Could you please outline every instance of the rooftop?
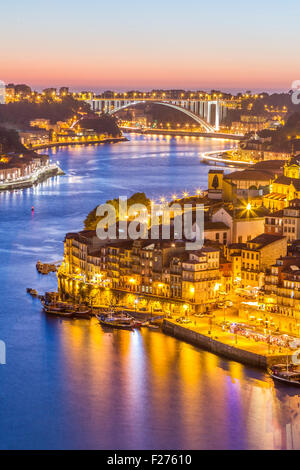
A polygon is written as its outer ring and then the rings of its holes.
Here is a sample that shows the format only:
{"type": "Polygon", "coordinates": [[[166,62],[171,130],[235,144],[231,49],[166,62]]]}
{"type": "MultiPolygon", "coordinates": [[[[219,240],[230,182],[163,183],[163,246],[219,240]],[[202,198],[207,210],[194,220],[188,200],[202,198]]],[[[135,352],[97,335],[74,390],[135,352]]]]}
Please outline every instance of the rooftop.
{"type": "Polygon", "coordinates": [[[271,176],[269,172],[263,171],[258,169],[254,169],[250,168],[252,169],[247,169],[240,171],[235,171],[225,176],[224,179],[234,181],[263,181],[267,183],[269,183],[271,176]]]}
{"type": "Polygon", "coordinates": [[[283,168],[286,162],[285,160],[266,160],[262,161],[255,163],[252,167],[253,170],[258,170],[271,171],[271,172],[280,170],[281,168],[283,171],[283,168]]]}
{"type": "Polygon", "coordinates": [[[282,235],[268,234],[264,233],[260,235],[249,241],[247,245],[250,244],[254,244],[259,245],[260,249],[261,248],[270,244],[276,242],[285,238],[286,237],[280,236],[282,235]]]}
{"type": "Polygon", "coordinates": [[[204,225],[204,229],[205,231],[222,230],[229,230],[229,228],[225,223],[221,222],[217,222],[205,221],[204,225]]]}
{"type": "Polygon", "coordinates": [[[284,175],[279,176],[273,183],[274,184],[290,185],[293,184],[296,190],[299,191],[300,191],[300,179],[296,178],[291,178],[284,175]]]}

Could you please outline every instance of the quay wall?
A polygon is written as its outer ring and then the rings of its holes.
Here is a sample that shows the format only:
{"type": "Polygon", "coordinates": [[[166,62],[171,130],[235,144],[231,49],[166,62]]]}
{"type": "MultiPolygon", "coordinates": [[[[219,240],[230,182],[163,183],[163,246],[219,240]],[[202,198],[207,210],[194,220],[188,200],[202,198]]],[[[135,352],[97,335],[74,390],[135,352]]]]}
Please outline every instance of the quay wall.
{"type": "Polygon", "coordinates": [[[49,143],[44,145],[36,146],[32,148],[29,149],[34,151],[44,149],[56,147],[72,146],[79,145],[102,144],[103,143],[115,143],[129,140],[125,137],[119,137],[117,138],[109,138],[101,140],[97,140],[72,142],[57,142],[49,143]]]}
{"type": "Polygon", "coordinates": [[[46,171],[41,171],[37,176],[31,177],[20,182],[20,181],[6,183],[0,184],[0,191],[11,190],[21,189],[30,187],[39,182],[45,181],[46,180],[51,177],[59,175],[63,175],[64,173],[57,165],[55,168],[47,169],[44,170],[46,171]]]}
{"type": "Polygon", "coordinates": [[[136,130],[129,128],[121,127],[122,131],[127,133],[134,132],[132,133],[151,134],[159,135],[180,136],[192,136],[199,137],[214,138],[239,141],[244,140],[244,136],[217,132],[213,133],[187,131],[171,130],[149,129],[145,130],[141,129],[136,129],[136,130]]]}
{"type": "Polygon", "coordinates": [[[270,355],[266,356],[257,354],[237,347],[232,345],[225,344],[208,336],[204,335],[192,330],[164,319],[162,328],[163,332],[176,338],[198,346],[208,351],[245,364],[264,369],[266,370],[270,365],[282,362],[282,357],[274,355],[270,355]]]}

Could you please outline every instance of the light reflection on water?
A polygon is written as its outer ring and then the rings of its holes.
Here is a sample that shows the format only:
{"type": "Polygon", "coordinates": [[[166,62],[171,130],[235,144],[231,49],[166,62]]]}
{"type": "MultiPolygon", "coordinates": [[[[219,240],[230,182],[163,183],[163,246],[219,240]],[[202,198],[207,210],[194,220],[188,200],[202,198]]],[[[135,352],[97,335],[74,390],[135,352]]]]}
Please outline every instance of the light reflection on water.
{"type": "Polygon", "coordinates": [[[37,259],[56,261],[62,257],[63,247],[62,242],[65,232],[81,229],[84,216],[94,207],[107,199],[136,191],[145,191],[151,198],[206,186],[209,166],[199,164],[199,153],[231,144],[203,139],[171,139],[135,136],[131,142],[113,145],[52,149],[51,153],[66,172],[65,176],[53,179],[27,190],[0,194],[0,293],[1,297],[0,320],[0,336],[7,344],[7,366],[0,366],[0,448],[121,448],[178,449],[251,448],[300,448],[299,396],[297,390],[278,387],[262,372],[216,356],[158,332],[146,331],[131,333],[127,331],[104,332],[96,321],[68,320],[63,321],[46,317],[41,313],[38,301],[24,294],[26,287],[35,287],[41,292],[55,288],[56,280],[53,274],[43,277],[36,272],[35,265],[37,259]],[[35,208],[33,217],[30,210],[33,204],[35,208]]]}

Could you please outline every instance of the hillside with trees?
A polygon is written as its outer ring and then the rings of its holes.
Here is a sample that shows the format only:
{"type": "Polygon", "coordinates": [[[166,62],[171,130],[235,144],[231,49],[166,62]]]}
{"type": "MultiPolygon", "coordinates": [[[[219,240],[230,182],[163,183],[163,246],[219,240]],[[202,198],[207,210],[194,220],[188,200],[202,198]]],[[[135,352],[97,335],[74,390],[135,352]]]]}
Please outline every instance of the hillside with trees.
{"type": "Polygon", "coordinates": [[[58,121],[64,121],[79,113],[85,112],[89,112],[89,104],[76,100],[69,96],[67,96],[60,102],[55,102],[51,100],[45,100],[41,103],[37,103],[24,101],[9,103],[4,105],[0,105],[0,124],[16,124],[20,127],[27,128],[30,121],[40,118],[49,119],[52,124],[56,123],[58,121]]]}
{"type": "Polygon", "coordinates": [[[267,137],[271,138],[271,148],[278,149],[284,151],[300,150],[300,113],[293,113],[288,119],[285,125],[276,131],[263,130],[259,134],[260,137],[267,137]]]}
{"type": "MultiPolygon", "coordinates": [[[[143,193],[137,192],[127,199],[127,208],[129,209],[132,205],[137,204],[144,204],[149,212],[151,207],[151,202],[149,198],[143,193]]],[[[84,226],[85,230],[95,230],[99,221],[103,218],[96,215],[97,207],[90,212],[84,221],[84,226]]],[[[119,218],[119,198],[114,198],[116,199],[106,201],[106,204],[111,204],[115,209],[117,222],[119,218]]]]}
{"type": "Polygon", "coordinates": [[[13,130],[5,129],[7,128],[0,127],[0,145],[2,148],[2,153],[8,153],[12,152],[21,153],[28,153],[29,151],[24,147],[20,141],[20,139],[17,131],[13,130]]]}
{"type": "Polygon", "coordinates": [[[285,107],[287,111],[287,117],[295,113],[300,113],[300,105],[293,104],[291,97],[291,92],[287,93],[273,93],[275,94],[262,93],[259,98],[255,99],[249,95],[249,99],[243,99],[241,102],[241,109],[229,109],[226,117],[223,124],[230,125],[234,122],[240,121],[242,115],[245,116],[265,116],[266,118],[270,118],[270,110],[282,109],[285,107]]]}
{"type": "Polygon", "coordinates": [[[82,129],[86,129],[93,130],[100,134],[106,133],[114,137],[118,137],[122,135],[121,131],[118,126],[116,118],[108,114],[104,114],[99,117],[95,115],[91,115],[87,117],[82,119],[79,123],[79,127],[82,129]]]}

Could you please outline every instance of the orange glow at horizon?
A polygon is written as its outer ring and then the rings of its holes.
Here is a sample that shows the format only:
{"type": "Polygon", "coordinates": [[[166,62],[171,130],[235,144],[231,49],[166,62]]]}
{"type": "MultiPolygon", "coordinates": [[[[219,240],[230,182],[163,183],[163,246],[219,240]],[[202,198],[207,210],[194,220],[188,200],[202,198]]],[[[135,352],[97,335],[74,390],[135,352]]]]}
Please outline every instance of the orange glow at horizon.
{"type": "Polygon", "coordinates": [[[6,46],[0,49],[0,79],[8,83],[27,83],[33,87],[40,88],[51,86],[69,86],[75,89],[144,89],[159,88],[212,89],[290,90],[292,82],[298,78],[297,73],[298,44],[294,36],[298,26],[299,5],[290,0],[284,3],[253,0],[251,9],[243,9],[237,0],[216,1],[214,6],[218,14],[212,15],[211,6],[195,0],[187,0],[184,5],[177,0],[166,0],[162,3],[155,0],[143,11],[136,0],[129,0],[125,3],[116,0],[108,4],[91,0],[86,0],[84,7],[78,0],[52,1],[46,12],[36,0],[13,0],[14,9],[5,4],[1,8],[5,19],[0,30],[0,42],[6,46]],[[188,21],[183,19],[186,11],[188,21]]]}

